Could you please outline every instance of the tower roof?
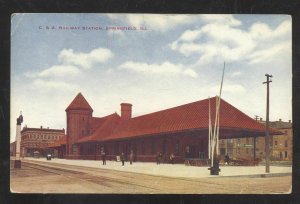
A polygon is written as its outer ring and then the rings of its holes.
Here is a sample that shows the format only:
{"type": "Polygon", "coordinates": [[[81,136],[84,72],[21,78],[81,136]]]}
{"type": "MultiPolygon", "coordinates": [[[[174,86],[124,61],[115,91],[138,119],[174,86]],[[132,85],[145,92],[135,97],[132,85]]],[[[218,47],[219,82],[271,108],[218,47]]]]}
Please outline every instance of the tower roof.
{"type": "Polygon", "coordinates": [[[83,110],[81,109],[85,110],[89,110],[93,111],[93,110],[87,101],[81,93],[77,93],[79,94],[77,95],[66,109],[66,111],[71,110],[76,110],[78,109],[83,110]]]}

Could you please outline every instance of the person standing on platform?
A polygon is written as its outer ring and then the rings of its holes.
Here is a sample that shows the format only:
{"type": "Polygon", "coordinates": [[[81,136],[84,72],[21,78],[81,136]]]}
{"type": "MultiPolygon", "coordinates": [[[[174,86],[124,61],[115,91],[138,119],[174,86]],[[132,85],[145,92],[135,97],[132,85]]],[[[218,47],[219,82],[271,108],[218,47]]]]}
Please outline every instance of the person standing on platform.
{"type": "Polygon", "coordinates": [[[156,159],[157,166],[160,162],[159,161],[159,152],[157,152],[156,159]]]}
{"type": "Polygon", "coordinates": [[[174,159],[175,157],[173,153],[171,153],[170,156],[170,163],[173,164],[174,164],[174,159]]]}
{"type": "Polygon", "coordinates": [[[130,155],[130,165],[132,165],[133,159],[134,157],[133,150],[131,150],[130,155]]]}
{"type": "Polygon", "coordinates": [[[125,160],[125,156],[123,152],[122,153],[120,158],[120,160],[121,158],[122,166],[124,166],[125,160]]]}
{"type": "Polygon", "coordinates": [[[158,164],[160,164],[162,160],[162,154],[163,153],[159,152],[158,160],[158,164]]]}
{"type": "Polygon", "coordinates": [[[106,165],[106,153],[104,149],[103,149],[101,153],[103,164],[104,165],[106,165]]]}
{"type": "Polygon", "coordinates": [[[230,159],[228,153],[227,153],[225,157],[225,164],[228,165],[229,165],[230,159]]]}

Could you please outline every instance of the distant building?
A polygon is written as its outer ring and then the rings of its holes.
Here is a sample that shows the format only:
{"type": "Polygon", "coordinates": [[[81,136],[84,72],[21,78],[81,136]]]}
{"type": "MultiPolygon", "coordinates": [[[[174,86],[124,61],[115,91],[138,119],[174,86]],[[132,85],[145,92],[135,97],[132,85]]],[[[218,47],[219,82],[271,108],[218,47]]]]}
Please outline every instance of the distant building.
{"type": "Polygon", "coordinates": [[[265,149],[264,144],[265,146],[264,140],[265,140],[264,136],[259,136],[261,137],[255,137],[237,138],[225,140],[222,139],[220,143],[220,150],[222,159],[227,153],[231,160],[232,159],[236,160],[243,159],[248,160],[257,159],[261,160],[264,159],[265,155],[265,149]],[[255,152],[254,151],[254,140],[256,141],[256,145],[255,152]]]}
{"type": "Polygon", "coordinates": [[[34,156],[34,152],[39,152],[40,155],[43,156],[47,153],[48,149],[47,147],[53,144],[57,141],[58,141],[63,137],[65,136],[65,130],[63,129],[55,129],[43,128],[42,126],[39,128],[27,128],[26,126],[22,129],[21,134],[21,156],[34,156]]]}
{"type": "MultiPolygon", "coordinates": [[[[272,136],[272,150],[272,155],[271,159],[274,160],[292,160],[293,153],[292,148],[293,150],[293,138],[292,123],[290,119],[288,122],[285,122],[280,119],[278,121],[274,121],[269,123],[271,128],[275,128],[281,131],[283,133],[281,134],[272,136]]],[[[260,122],[265,123],[265,120],[260,122]]]]}
{"type": "MultiPolygon", "coordinates": [[[[254,154],[254,137],[241,138],[237,138],[226,140],[221,140],[220,145],[221,152],[221,156],[228,154],[230,158],[235,159],[246,159],[257,158],[263,160],[265,157],[265,136],[255,137],[256,142],[255,157],[254,154]]],[[[293,146],[292,137],[292,125],[291,121],[287,122],[283,122],[280,118],[278,121],[274,121],[269,123],[271,129],[272,128],[278,130],[282,133],[281,134],[273,135],[271,137],[271,145],[270,143],[271,151],[271,160],[275,161],[286,160],[292,161],[292,152],[293,146]]],[[[265,120],[264,122],[261,118],[258,122],[265,124],[265,120]]]]}

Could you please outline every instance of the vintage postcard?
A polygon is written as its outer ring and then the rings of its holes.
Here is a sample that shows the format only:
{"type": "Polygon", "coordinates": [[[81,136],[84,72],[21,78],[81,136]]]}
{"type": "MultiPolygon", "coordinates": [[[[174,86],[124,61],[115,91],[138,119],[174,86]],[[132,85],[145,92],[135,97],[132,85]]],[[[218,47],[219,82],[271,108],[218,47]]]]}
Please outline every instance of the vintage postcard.
{"type": "Polygon", "coordinates": [[[145,14],[25,13],[16,13],[11,16],[11,85],[10,190],[16,193],[86,193],[109,194],[287,194],[292,191],[292,59],[292,18],[287,15],[261,15],[145,14]]]}

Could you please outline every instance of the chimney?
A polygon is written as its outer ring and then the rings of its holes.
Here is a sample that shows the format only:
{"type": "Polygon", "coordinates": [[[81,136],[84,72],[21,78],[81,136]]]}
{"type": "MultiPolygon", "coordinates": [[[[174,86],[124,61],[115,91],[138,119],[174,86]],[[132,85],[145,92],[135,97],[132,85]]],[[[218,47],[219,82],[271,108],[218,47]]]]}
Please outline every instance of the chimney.
{"type": "Polygon", "coordinates": [[[289,123],[291,123],[291,120],[289,120],[289,123]]]}
{"type": "Polygon", "coordinates": [[[132,116],[132,104],[128,103],[121,103],[121,119],[126,120],[131,118],[132,116]]]}
{"type": "Polygon", "coordinates": [[[260,118],[260,122],[262,122],[262,118],[260,118]]]}
{"type": "Polygon", "coordinates": [[[43,126],[40,126],[40,129],[43,129],[43,126]]]}
{"type": "Polygon", "coordinates": [[[282,120],[283,119],[279,118],[279,122],[282,122],[282,120]]]}

